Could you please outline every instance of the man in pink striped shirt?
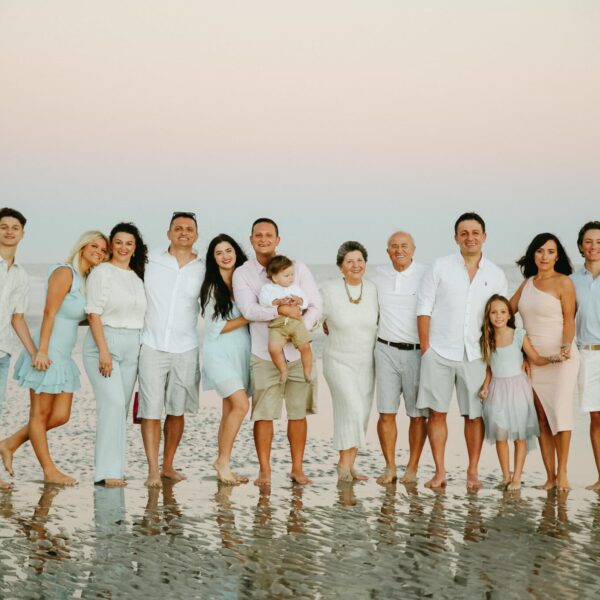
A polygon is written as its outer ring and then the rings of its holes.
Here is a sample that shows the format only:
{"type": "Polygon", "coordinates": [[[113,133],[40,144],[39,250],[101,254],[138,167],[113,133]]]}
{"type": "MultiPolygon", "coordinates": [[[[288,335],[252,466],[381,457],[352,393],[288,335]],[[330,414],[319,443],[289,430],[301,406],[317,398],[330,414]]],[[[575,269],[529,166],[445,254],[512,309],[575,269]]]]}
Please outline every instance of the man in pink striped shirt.
{"type": "Polygon", "coordinates": [[[284,354],[288,363],[288,378],[284,384],[280,384],[280,373],[272,362],[268,349],[268,323],[278,316],[303,319],[308,331],[313,328],[321,317],[322,305],[317,286],[311,273],[303,263],[295,262],[295,276],[294,283],[304,290],[308,297],[309,305],[305,311],[301,311],[300,307],[288,305],[268,307],[261,306],[258,301],[261,287],[268,282],[265,266],[275,254],[280,241],[277,224],[270,219],[260,218],[253,223],[250,240],[256,256],[234,271],[233,286],[235,301],[243,316],[250,321],[252,355],[251,360],[253,391],[251,418],[254,422],[254,436],[260,470],[254,485],[269,485],[271,481],[270,457],[273,434],[273,421],[280,418],[284,398],[288,422],[287,434],[290,445],[292,464],[290,479],[299,484],[311,483],[303,470],[303,458],[307,435],[306,415],[316,413],[316,379],[309,384],[305,380],[299,352],[289,342],[284,348],[284,354]]]}

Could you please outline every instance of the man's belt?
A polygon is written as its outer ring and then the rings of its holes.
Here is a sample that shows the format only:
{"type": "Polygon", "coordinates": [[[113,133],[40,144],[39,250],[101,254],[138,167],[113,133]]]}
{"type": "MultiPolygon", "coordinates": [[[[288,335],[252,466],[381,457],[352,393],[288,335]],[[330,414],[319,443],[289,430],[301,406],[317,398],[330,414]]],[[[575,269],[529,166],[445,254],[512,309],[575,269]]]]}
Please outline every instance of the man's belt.
{"type": "Polygon", "coordinates": [[[420,344],[413,344],[397,342],[391,342],[378,337],[377,338],[378,342],[391,347],[401,350],[408,350],[406,351],[415,350],[420,350],[420,344]]]}
{"type": "Polygon", "coordinates": [[[600,344],[594,344],[590,345],[582,345],[578,347],[583,350],[594,351],[600,351],[600,344]]]}

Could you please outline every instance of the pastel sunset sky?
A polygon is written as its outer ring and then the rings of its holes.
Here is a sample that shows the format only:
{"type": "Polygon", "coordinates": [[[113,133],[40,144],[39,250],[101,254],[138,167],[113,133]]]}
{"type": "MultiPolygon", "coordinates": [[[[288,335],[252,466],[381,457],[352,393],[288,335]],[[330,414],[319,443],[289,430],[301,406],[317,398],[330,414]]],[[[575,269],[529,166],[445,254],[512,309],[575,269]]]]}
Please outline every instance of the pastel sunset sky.
{"type": "Polygon", "coordinates": [[[223,230],[245,243],[253,219],[269,215],[281,224],[282,252],[311,263],[334,263],[336,247],[346,239],[358,239],[368,247],[373,262],[383,262],[387,235],[398,228],[413,232],[423,263],[454,250],[452,223],[463,210],[478,210],[488,223],[487,254],[498,262],[513,262],[536,232],[549,230],[559,234],[578,263],[575,241],[580,224],[600,217],[600,8],[598,0],[430,0],[426,2],[395,0],[248,1],[152,0],[0,0],[0,204],[19,208],[30,219],[19,255],[24,262],[47,262],[63,258],[74,239],[86,228],[108,229],[119,220],[135,220],[151,246],[161,245],[172,210],[195,210],[199,218],[202,252],[211,237],[223,230]]]}

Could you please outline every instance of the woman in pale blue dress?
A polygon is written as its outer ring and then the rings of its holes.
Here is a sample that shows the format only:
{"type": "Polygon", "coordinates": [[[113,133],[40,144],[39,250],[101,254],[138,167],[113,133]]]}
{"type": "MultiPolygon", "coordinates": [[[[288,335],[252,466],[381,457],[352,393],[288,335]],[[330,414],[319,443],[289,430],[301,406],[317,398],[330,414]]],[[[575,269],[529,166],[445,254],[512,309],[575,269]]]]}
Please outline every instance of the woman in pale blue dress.
{"type": "Polygon", "coordinates": [[[233,444],[249,407],[248,397],[250,384],[250,339],[247,320],[243,318],[233,299],[232,290],[232,279],[234,270],[248,259],[238,244],[229,235],[221,234],[210,241],[206,258],[206,273],[200,295],[202,314],[205,319],[205,335],[204,339],[202,377],[204,390],[216,390],[223,398],[223,411],[218,434],[218,456],[214,464],[219,482],[231,485],[248,482],[247,478],[236,474],[231,470],[230,463],[233,444]]]}
{"type": "Polygon", "coordinates": [[[70,417],[73,392],[80,388],[79,371],[71,356],[77,337],[79,323],[85,318],[84,280],[91,269],[106,259],[109,241],[99,231],[90,231],[83,234],[75,245],[67,262],[51,266],[47,287],[44,315],[39,333],[33,336],[38,350],[33,357],[24,351],[16,362],[14,377],[21,387],[29,388],[31,404],[28,424],[0,443],[0,452],[6,468],[12,476],[12,457],[19,446],[30,440],[43,471],[44,482],[66,485],[76,484],[75,479],[61,472],[55,464],[50,454],[47,438],[47,430],[66,424],[70,417]]]}

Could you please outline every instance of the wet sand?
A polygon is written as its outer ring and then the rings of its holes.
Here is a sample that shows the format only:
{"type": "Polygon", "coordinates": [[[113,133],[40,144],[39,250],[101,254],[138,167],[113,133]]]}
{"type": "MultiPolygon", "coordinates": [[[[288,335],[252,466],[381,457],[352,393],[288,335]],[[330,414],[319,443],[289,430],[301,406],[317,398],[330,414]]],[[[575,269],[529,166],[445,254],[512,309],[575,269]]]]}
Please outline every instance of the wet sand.
{"type": "MultiPolygon", "coordinates": [[[[309,442],[306,453],[306,469],[315,484],[303,487],[288,482],[289,461],[284,421],[277,429],[273,454],[273,484],[270,490],[248,486],[220,487],[212,471],[220,401],[213,393],[202,393],[200,414],[189,418],[177,461],[189,480],[150,491],[144,488],[145,462],[139,426],[129,425],[129,485],[123,489],[108,489],[92,484],[95,417],[94,399],[85,376],[83,389],[76,395],[71,423],[50,434],[50,444],[60,467],[81,480],[75,488],[44,486],[29,443],[15,457],[16,478],[13,492],[0,493],[0,598],[360,598],[596,598],[600,591],[600,496],[582,489],[595,478],[585,416],[578,415],[570,464],[573,489],[569,494],[546,493],[533,487],[544,480],[539,452],[529,455],[521,493],[505,493],[496,488],[500,478],[493,447],[485,446],[480,466],[484,487],[478,494],[468,494],[465,487],[465,456],[461,418],[454,412],[449,416],[450,436],[447,458],[451,476],[446,490],[437,494],[422,487],[432,472],[431,452],[425,451],[418,486],[391,485],[383,488],[374,482],[382,467],[373,417],[369,429],[369,447],[359,456],[359,467],[372,478],[364,483],[337,486],[331,442],[331,407],[327,388],[321,377],[319,414],[309,418],[309,442]]],[[[28,396],[11,382],[0,431],[3,437],[27,419],[28,396]]],[[[257,469],[249,421],[245,421],[235,449],[235,469],[253,478],[257,469]]],[[[401,413],[398,464],[406,464],[406,419],[401,413]]]]}

